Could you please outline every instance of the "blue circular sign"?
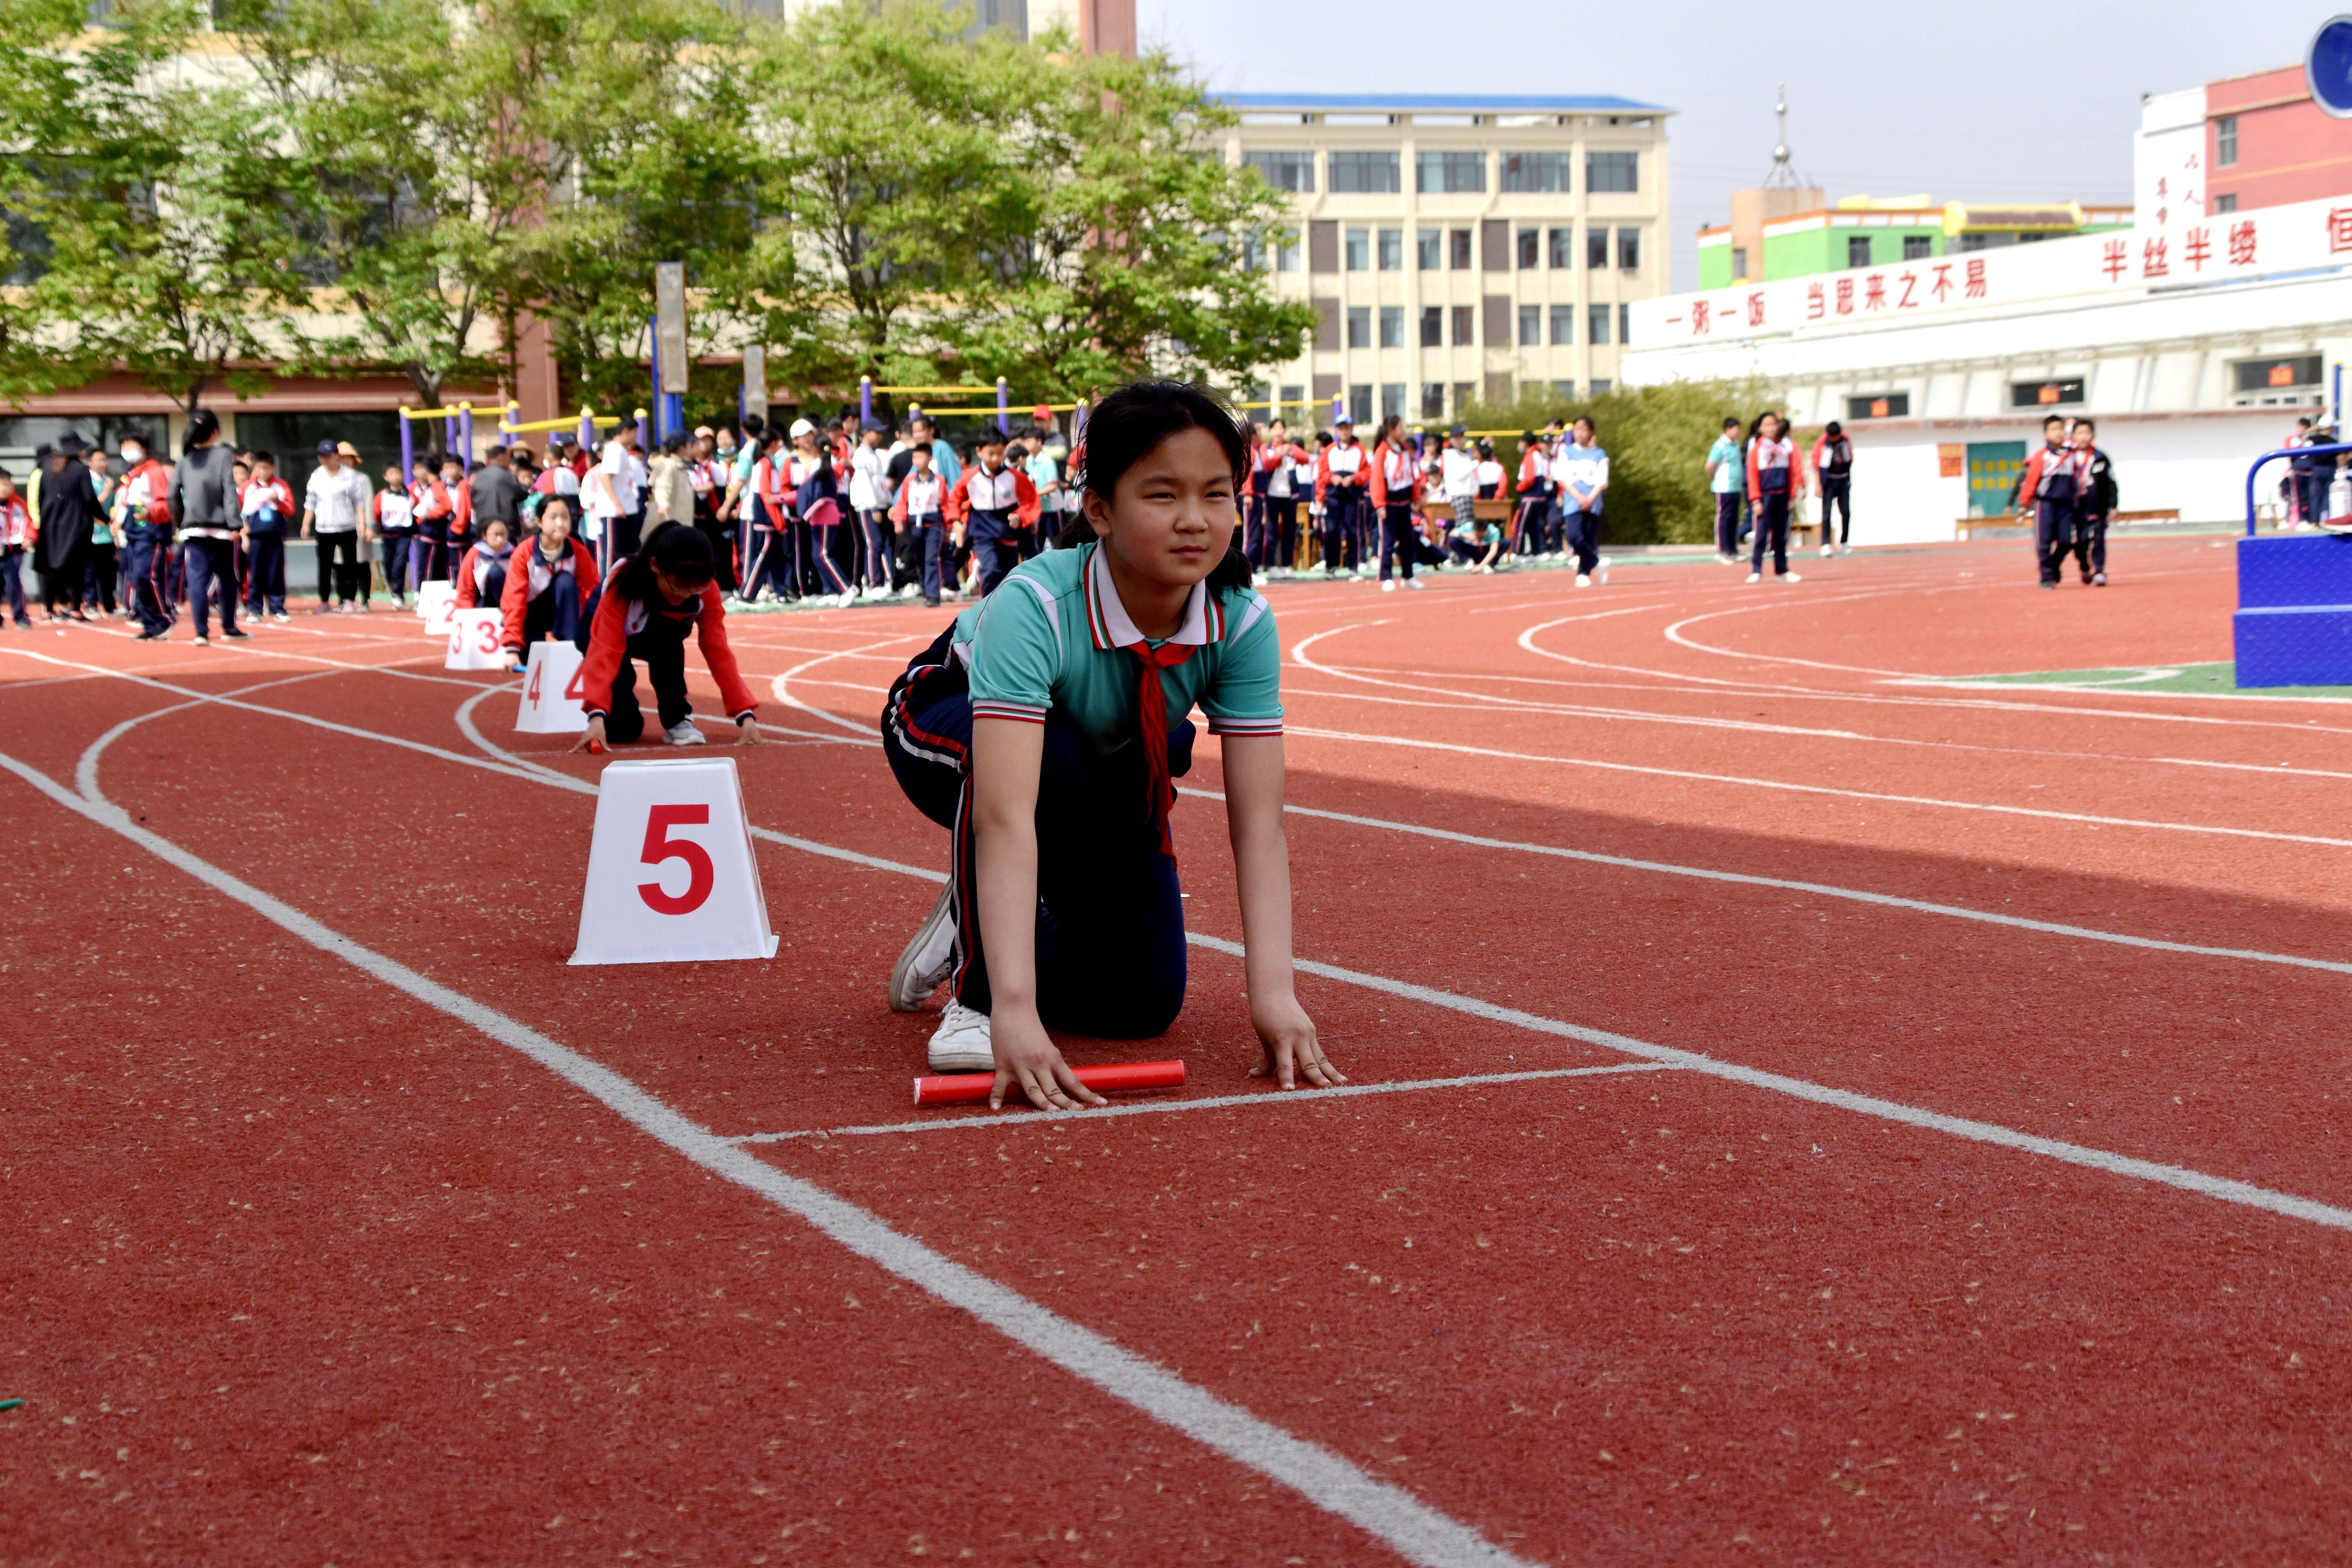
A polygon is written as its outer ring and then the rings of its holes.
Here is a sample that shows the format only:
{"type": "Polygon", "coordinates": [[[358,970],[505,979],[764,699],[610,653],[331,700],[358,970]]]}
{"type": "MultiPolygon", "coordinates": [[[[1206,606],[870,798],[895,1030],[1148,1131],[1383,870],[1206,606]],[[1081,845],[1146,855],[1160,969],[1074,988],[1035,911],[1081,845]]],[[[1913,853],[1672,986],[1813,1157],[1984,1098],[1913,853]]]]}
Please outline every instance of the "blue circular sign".
{"type": "Polygon", "coordinates": [[[2326,22],[2314,36],[2306,56],[2306,79],[2313,100],[2326,114],[2338,119],[2352,118],[2352,16],[2339,15],[2326,22]]]}

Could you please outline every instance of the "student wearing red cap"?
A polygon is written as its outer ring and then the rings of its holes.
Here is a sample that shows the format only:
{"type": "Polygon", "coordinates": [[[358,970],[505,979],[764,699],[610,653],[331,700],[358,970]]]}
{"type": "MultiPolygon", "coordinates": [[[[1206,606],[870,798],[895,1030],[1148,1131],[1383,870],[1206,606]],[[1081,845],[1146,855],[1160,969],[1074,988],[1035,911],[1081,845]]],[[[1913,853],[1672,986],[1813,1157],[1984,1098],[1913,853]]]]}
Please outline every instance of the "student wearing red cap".
{"type": "Polygon", "coordinates": [[[1095,1104],[1045,1031],[1048,1026],[1111,1038],[1144,1038],[1167,1030],[1185,1000],[1186,939],[1171,825],[1174,778],[1188,772],[1195,733],[1187,715],[1198,704],[1216,736],[1242,920],[1249,1008],[1269,1072],[1284,1086],[1340,1083],[1293,991],[1290,889],[1284,827],[1279,643],[1272,613],[1231,542],[1235,502],[1248,458],[1234,418],[1197,388],[1150,381],[1118,389],[1097,405],[1071,468],[1083,509],[1054,549],[1015,568],[995,594],[965,609],[894,684],[882,717],[885,754],[911,803],[953,835],[950,884],[893,969],[891,1006],[913,1012],[940,982],[956,987],[928,1048],[934,1070],[994,1071],[992,1104],[1015,1092],[1043,1109],[1095,1104]]]}

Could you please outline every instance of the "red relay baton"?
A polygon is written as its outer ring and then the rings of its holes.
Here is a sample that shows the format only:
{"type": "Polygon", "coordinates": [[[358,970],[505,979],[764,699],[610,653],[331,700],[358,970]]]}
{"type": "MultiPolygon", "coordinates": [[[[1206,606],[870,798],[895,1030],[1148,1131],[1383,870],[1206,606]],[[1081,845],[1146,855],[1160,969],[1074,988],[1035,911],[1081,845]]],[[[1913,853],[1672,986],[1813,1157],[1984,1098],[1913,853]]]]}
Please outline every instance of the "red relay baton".
{"type": "MultiPolygon", "coordinates": [[[[1073,1070],[1080,1084],[1098,1093],[1181,1088],[1187,1079],[1181,1059],[1078,1068],[1073,1070]]],[[[914,1104],[927,1106],[984,1102],[988,1100],[995,1076],[992,1073],[962,1073],[919,1077],[914,1081],[914,1104]]]]}

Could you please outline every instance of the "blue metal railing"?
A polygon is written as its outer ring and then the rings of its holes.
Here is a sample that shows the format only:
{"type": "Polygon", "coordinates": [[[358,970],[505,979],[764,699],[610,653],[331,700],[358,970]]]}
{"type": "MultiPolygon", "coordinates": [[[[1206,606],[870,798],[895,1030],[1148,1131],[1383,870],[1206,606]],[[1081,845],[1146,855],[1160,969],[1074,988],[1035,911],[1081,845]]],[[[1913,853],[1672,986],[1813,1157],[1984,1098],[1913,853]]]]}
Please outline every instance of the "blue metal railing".
{"type": "Polygon", "coordinates": [[[2249,468],[2246,481],[2246,537],[2253,537],[2256,532],[2256,479],[2261,469],[2273,461],[2279,459],[2326,456],[2337,457],[2352,453],[2352,443],[2336,444],[2276,449],[2263,454],[2249,468]]]}

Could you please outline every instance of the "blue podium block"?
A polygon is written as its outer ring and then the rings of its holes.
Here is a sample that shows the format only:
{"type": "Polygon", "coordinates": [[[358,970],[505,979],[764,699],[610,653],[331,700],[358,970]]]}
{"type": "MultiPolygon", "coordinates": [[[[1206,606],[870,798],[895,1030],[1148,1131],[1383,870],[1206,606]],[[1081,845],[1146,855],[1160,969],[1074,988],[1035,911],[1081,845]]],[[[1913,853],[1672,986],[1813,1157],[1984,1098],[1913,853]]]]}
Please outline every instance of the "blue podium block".
{"type": "Polygon", "coordinates": [[[2240,607],[2233,619],[2236,685],[2242,688],[2312,685],[2352,685],[2352,537],[2325,534],[2242,538],[2238,546],[2240,607]]]}

